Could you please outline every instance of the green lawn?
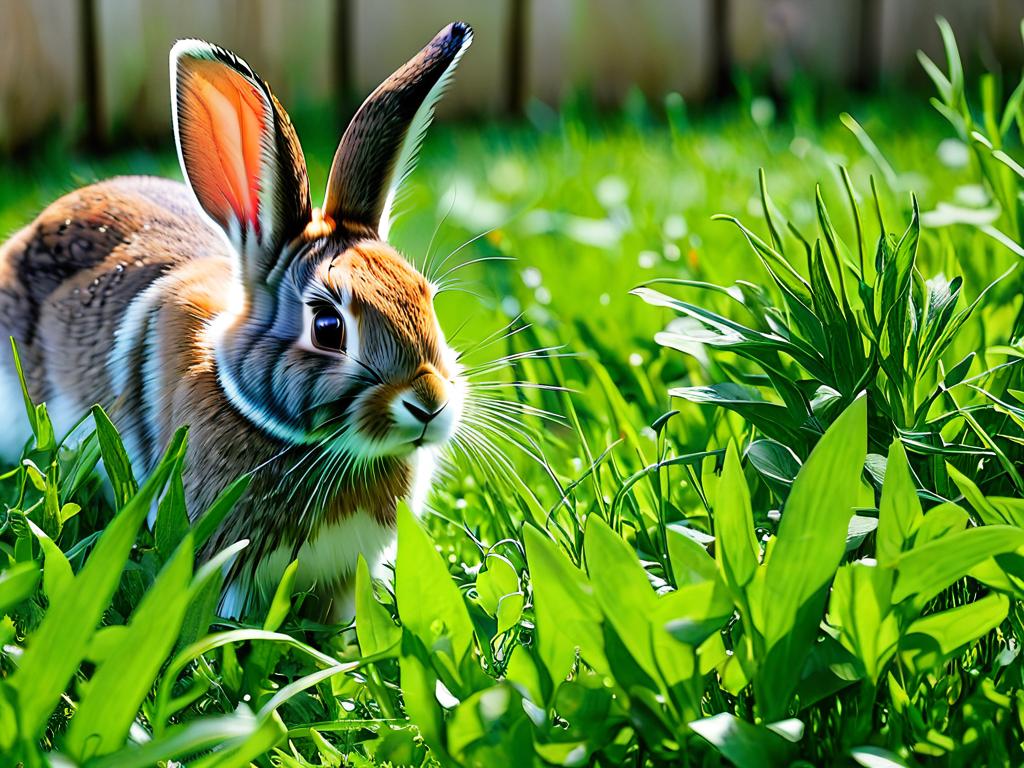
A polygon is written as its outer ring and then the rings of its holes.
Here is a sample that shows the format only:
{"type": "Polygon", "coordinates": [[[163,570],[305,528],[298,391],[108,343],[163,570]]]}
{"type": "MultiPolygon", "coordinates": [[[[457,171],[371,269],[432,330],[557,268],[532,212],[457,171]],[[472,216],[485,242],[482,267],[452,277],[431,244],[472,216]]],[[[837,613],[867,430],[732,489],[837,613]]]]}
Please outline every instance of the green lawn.
{"type": "MultiPolygon", "coordinates": [[[[1019,176],[981,143],[968,147],[919,94],[842,102],[874,144],[842,125],[836,108],[796,101],[791,114],[775,116],[768,101],[690,114],[670,100],[667,119],[636,101],[614,118],[596,119],[584,108],[535,112],[521,124],[439,125],[431,132],[391,239],[417,264],[448,257],[459,283],[437,300],[443,326],[471,364],[528,352],[490,378],[541,385],[489,390],[528,408],[521,423],[483,432],[499,452],[460,459],[434,495],[423,527],[401,514],[396,593],[360,582],[357,633],[309,623],[285,582],[265,622],[241,626],[211,617],[218,574],[191,561],[200,531],[139,527],[149,501],[173,477],[179,448],[115,517],[91,468],[99,457],[116,474],[117,440],[107,429],[78,452],[60,451],[43,435],[0,483],[8,510],[0,545],[0,753],[42,765],[36,745],[89,765],[132,766],[172,756],[194,765],[711,765],[1020,763],[1024,733],[1022,461],[1021,282],[1015,272],[982,293],[1020,258],[977,225],[991,225],[1020,243],[1019,176]],[[766,223],[757,169],[765,169],[773,224],[766,223]],[[734,224],[710,219],[722,212],[750,226],[750,242],[734,224]],[[912,192],[925,216],[917,227],[912,192]]],[[[172,152],[72,158],[57,150],[1,171],[0,232],[12,232],[61,191],[116,173],[178,174],[172,152]]],[[[297,115],[314,189],[323,184],[334,139],[297,115]]],[[[1003,130],[982,121],[978,130],[1018,150],[1015,105],[1003,130]]],[[[177,520],[173,494],[160,513],[177,520]]]]}

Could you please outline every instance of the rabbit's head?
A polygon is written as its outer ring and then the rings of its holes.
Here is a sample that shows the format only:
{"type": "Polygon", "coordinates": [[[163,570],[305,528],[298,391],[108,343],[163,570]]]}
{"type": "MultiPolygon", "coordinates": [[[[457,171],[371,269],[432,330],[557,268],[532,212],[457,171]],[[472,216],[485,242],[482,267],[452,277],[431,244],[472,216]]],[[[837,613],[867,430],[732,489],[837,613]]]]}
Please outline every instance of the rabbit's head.
{"type": "Polygon", "coordinates": [[[464,385],[458,363],[439,326],[433,306],[434,286],[387,242],[390,211],[398,185],[411,168],[436,101],[473,37],[470,27],[453,22],[368,97],[349,124],[334,157],[323,207],[312,208],[304,158],[290,119],[268,87],[243,61],[219,47],[193,40],[179,41],[170,55],[175,138],[183,172],[202,209],[230,241],[235,277],[227,307],[202,342],[211,346],[220,384],[231,402],[259,428],[286,443],[324,445],[358,458],[410,455],[417,447],[443,444],[454,432],[462,411],[464,385]]]}

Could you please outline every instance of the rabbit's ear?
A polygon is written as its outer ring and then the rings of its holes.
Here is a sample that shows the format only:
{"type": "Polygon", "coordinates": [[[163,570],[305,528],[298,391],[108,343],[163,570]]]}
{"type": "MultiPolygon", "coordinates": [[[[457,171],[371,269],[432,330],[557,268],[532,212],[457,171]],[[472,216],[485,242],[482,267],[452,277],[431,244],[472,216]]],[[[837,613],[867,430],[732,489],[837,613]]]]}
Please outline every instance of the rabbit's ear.
{"type": "Polygon", "coordinates": [[[182,171],[201,207],[226,233],[240,256],[239,273],[244,283],[251,286],[264,280],[274,266],[284,245],[302,233],[311,216],[309,192],[305,161],[290,119],[270,90],[245,62],[222,48],[197,40],[181,40],[171,49],[170,62],[174,132],[182,171]]]}
{"type": "Polygon", "coordinates": [[[464,22],[455,22],[442,29],[425,48],[388,78],[365,100],[348,127],[336,151],[329,176],[324,211],[340,225],[358,231],[370,232],[385,240],[388,233],[391,209],[398,187],[412,169],[426,130],[432,119],[435,104],[442,94],[461,57],[472,42],[472,29],[464,22]]]}

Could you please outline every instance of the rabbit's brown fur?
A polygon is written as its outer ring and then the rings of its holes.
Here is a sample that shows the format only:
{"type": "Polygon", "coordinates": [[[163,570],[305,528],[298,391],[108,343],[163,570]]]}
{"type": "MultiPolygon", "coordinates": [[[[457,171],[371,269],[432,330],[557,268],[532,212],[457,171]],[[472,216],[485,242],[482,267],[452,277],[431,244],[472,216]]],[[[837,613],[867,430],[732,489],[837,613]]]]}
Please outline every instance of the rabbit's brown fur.
{"type": "MultiPolygon", "coordinates": [[[[463,383],[432,309],[433,286],[384,240],[395,185],[407,171],[433,101],[471,39],[469,27],[453,23],[368,98],[339,145],[323,212],[311,208],[304,160],[289,119],[267,86],[236,56],[203,42],[182,40],[172,52],[175,130],[187,185],[154,178],[124,177],[84,187],[61,198],[0,248],[0,332],[16,339],[32,398],[48,402],[58,432],[69,428],[95,402],[111,412],[139,474],[150,470],[176,427],[191,427],[183,481],[189,513],[200,514],[240,474],[254,473],[245,498],[207,544],[207,554],[248,538],[249,548],[229,569],[224,611],[235,616],[261,604],[289,560],[299,556],[300,582],[344,600],[357,553],[376,563],[392,544],[397,499],[424,495],[441,447],[458,423],[463,383]]],[[[0,417],[0,451],[15,455],[27,438],[25,424],[0,417]]],[[[0,395],[13,407],[18,387],[8,355],[0,360],[0,395]]]]}

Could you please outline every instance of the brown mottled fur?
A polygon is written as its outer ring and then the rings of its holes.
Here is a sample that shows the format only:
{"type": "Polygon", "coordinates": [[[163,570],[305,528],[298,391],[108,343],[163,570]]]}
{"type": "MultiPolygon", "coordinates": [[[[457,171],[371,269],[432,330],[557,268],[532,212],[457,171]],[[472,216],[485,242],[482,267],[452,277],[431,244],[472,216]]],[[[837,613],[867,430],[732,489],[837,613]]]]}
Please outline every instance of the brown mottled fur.
{"type": "MultiPolygon", "coordinates": [[[[17,339],[32,398],[49,401],[58,429],[66,429],[95,402],[106,408],[123,436],[138,475],[150,472],[176,428],[191,427],[183,481],[189,515],[200,515],[223,489],[243,473],[254,473],[247,494],[206,545],[208,555],[247,537],[251,543],[227,576],[233,614],[247,611],[255,582],[275,583],[289,555],[304,552],[306,572],[327,597],[351,575],[360,547],[371,560],[383,556],[393,529],[397,499],[429,486],[436,448],[452,434],[462,401],[448,407],[459,371],[436,322],[431,285],[382,238],[388,197],[407,143],[429,119],[431,101],[473,38],[468,25],[450,24],[364,103],[338,147],[324,211],[311,210],[305,163],[292,123],[266,84],[236,55],[201,41],[179,41],[171,51],[172,107],[179,154],[189,186],[157,178],[124,177],[88,186],[60,198],[0,248],[0,331],[17,339]],[[358,337],[358,346],[346,347],[342,333],[358,337]]],[[[0,379],[0,394],[12,392],[10,376],[0,379]]],[[[0,433],[0,448],[18,441],[0,433]]]]}
{"type": "MultiPolygon", "coordinates": [[[[118,178],[78,190],[56,201],[0,249],[0,325],[18,340],[33,396],[42,400],[54,393],[54,381],[81,385],[84,400],[107,385],[104,354],[109,350],[118,319],[139,290],[182,259],[182,246],[190,252],[210,246],[209,232],[182,185],[158,178],[118,178]],[[195,231],[207,235],[205,244],[191,236],[195,231]],[[139,235],[148,229],[153,234],[140,242],[139,235]]],[[[110,405],[109,397],[97,400],[110,405]]]]}
{"type": "MultiPolygon", "coordinates": [[[[174,283],[158,313],[161,335],[172,342],[161,348],[161,390],[171,395],[161,415],[158,444],[143,447],[150,460],[158,455],[178,425],[191,428],[184,480],[189,511],[194,515],[206,509],[218,493],[243,472],[257,467],[283,451],[284,445],[258,431],[228,402],[217,380],[213,351],[204,340],[209,324],[224,308],[232,283],[230,250],[223,238],[196,209],[188,191],[182,184],[155,178],[122,177],[80,189],[56,201],[0,249],[0,326],[17,341],[32,396],[41,401],[62,393],[81,414],[96,402],[109,409],[117,426],[130,433],[142,410],[141,391],[114,392],[107,360],[119,323],[131,301],[154,280],[165,276],[174,283]]],[[[373,486],[351,486],[336,501],[326,519],[336,520],[358,509],[369,509],[381,522],[393,522],[395,499],[407,491],[408,470],[396,464],[373,486]]],[[[372,285],[373,274],[390,274],[396,289],[405,264],[390,264],[397,255],[383,244],[364,243],[355,257],[359,266],[373,264],[373,272],[353,278],[362,289],[372,285]]],[[[275,504],[268,504],[267,520],[252,520],[253,511],[242,514],[210,543],[211,552],[268,525],[278,528],[286,524],[275,504]]],[[[374,323],[406,323],[418,313],[402,314],[384,292],[371,290],[360,301],[371,336],[374,323]]],[[[248,496],[255,498],[283,496],[287,489],[278,488],[280,472],[307,450],[299,445],[281,455],[274,468],[258,474],[248,496]]],[[[282,538],[297,541],[313,532],[295,532],[282,538]]],[[[151,461],[135,470],[141,473],[151,468],[151,461]]],[[[420,327],[419,332],[432,336],[435,330],[420,327]]]]}

